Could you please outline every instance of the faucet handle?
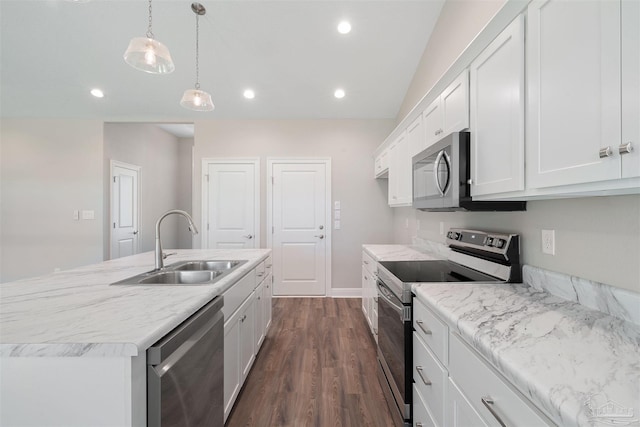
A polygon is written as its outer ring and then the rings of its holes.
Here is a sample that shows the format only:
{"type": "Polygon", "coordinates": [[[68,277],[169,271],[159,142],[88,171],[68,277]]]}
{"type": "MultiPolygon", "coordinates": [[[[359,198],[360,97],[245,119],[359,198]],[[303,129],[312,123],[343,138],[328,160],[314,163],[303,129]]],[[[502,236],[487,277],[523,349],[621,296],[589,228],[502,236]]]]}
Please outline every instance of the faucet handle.
{"type": "Polygon", "coordinates": [[[176,252],[166,253],[163,252],[162,257],[164,259],[168,258],[170,256],[178,254],[176,252]]]}

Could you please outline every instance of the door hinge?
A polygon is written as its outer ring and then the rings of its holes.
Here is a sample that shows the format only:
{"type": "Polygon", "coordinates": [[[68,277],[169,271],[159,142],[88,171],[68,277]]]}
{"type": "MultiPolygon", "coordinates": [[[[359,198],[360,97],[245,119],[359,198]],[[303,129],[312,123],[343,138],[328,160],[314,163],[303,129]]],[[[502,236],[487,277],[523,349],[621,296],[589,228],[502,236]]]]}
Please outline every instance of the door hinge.
{"type": "Polygon", "coordinates": [[[211,230],[210,229],[210,225],[211,224],[207,223],[207,231],[211,230]]]}
{"type": "Polygon", "coordinates": [[[206,181],[209,182],[209,174],[205,174],[206,181]]]}
{"type": "Polygon", "coordinates": [[[116,228],[116,224],[114,221],[113,226],[114,230],[116,228]]]}
{"type": "Polygon", "coordinates": [[[116,176],[113,176],[113,182],[116,183],[116,176]]]}
{"type": "Polygon", "coordinates": [[[272,225],[272,234],[274,234],[275,233],[274,228],[272,225]]]}
{"type": "Polygon", "coordinates": [[[272,185],[276,184],[275,183],[275,181],[274,176],[271,176],[272,185]]]}

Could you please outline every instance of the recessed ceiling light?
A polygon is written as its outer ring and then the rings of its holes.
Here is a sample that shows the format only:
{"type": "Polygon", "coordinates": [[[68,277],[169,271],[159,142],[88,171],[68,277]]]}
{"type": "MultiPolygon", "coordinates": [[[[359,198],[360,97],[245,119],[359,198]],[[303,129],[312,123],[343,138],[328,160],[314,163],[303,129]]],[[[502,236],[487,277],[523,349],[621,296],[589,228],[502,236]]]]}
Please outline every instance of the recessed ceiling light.
{"type": "Polygon", "coordinates": [[[337,29],[340,34],[348,34],[351,30],[351,24],[347,21],[342,21],[338,24],[337,29]]]}
{"type": "Polygon", "coordinates": [[[345,91],[342,89],[336,89],[334,93],[335,98],[341,99],[344,98],[345,94],[345,91]]]}
{"type": "Polygon", "coordinates": [[[251,89],[247,89],[243,92],[243,96],[247,99],[254,99],[255,97],[255,92],[251,89]]]}
{"type": "Polygon", "coordinates": [[[92,95],[97,98],[103,98],[104,96],[104,95],[103,91],[97,88],[95,88],[90,91],[91,95],[92,95]]]}

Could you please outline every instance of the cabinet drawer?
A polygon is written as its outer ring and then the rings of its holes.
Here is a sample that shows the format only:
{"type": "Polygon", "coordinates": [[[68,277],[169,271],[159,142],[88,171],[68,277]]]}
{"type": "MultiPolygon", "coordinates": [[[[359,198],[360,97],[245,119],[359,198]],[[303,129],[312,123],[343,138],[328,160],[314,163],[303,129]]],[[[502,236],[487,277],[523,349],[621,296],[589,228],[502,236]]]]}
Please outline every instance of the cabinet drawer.
{"type": "Polygon", "coordinates": [[[222,310],[225,320],[229,319],[233,314],[254,290],[256,286],[256,270],[254,269],[229,288],[223,295],[224,303],[222,310]]]}
{"type": "Polygon", "coordinates": [[[438,319],[435,314],[416,298],[413,298],[413,327],[416,332],[443,365],[447,367],[448,361],[448,328],[445,323],[438,319]]]}
{"type": "Polygon", "coordinates": [[[255,282],[258,284],[266,277],[265,266],[265,261],[263,261],[255,268],[256,276],[257,281],[255,282]]]}
{"type": "Polygon", "coordinates": [[[425,404],[424,400],[418,391],[414,383],[413,390],[413,427],[437,427],[427,409],[427,405],[425,404]]]}
{"type": "Polygon", "coordinates": [[[419,337],[415,332],[413,338],[413,377],[414,385],[420,393],[437,426],[444,426],[444,402],[445,390],[448,374],[446,370],[440,364],[419,337]]]}
{"type": "Polygon", "coordinates": [[[269,276],[270,273],[271,275],[272,269],[272,258],[270,255],[264,262],[264,276],[265,278],[269,276]]]}
{"type": "Polygon", "coordinates": [[[505,425],[519,426],[545,426],[554,425],[529,402],[503,380],[499,376],[496,372],[457,336],[452,335],[450,342],[450,359],[449,370],[451,377],[474,408],[490,426],[500,426],[499,417],[505,425]]]}
{"type": "Polygon", "coordinates": [[[377,262],[370,255],[365,252],[364,251],[362,255],[362,259],[363,267],[365,268],[372,274],[377,274],[377,262]]]}

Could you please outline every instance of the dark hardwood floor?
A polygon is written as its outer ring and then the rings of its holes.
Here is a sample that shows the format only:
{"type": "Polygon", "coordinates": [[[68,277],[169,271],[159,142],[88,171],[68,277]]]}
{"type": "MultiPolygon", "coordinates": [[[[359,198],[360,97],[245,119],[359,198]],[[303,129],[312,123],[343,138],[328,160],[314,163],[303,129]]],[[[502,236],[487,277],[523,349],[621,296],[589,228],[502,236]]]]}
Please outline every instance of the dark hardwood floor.
{"type": "Polygon", "coordinates": [[[274,298],[273,322],[267,337],[232,411],[225,427],[253,426],[342,427],[378,426],[387,427],[394,425],[377,378],[376,348],[361,310],[361,299],[306,298],[274,298]]]}

